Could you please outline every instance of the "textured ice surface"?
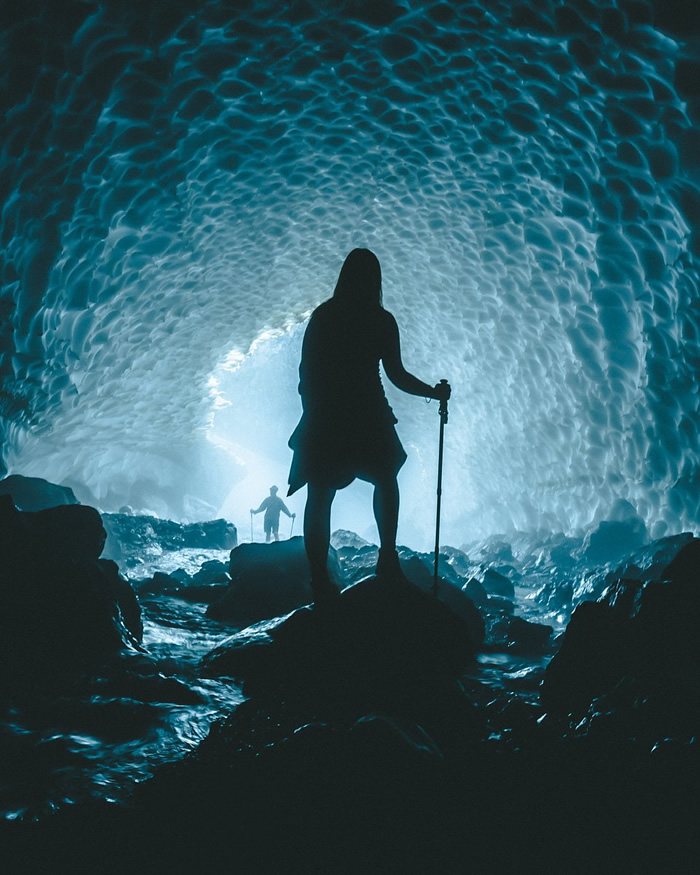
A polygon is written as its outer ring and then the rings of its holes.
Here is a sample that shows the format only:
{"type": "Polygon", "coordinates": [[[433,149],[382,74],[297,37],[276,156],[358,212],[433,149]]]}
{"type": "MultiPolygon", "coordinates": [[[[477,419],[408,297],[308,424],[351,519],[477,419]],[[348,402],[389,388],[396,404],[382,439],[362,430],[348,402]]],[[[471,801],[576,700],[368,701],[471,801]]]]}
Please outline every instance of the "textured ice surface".
{"type": "MultiPolygon", "coordinates": [[[[548,526],[566,530],[606,514],[616,498],[628,499],[655,531],[698,526],[698,121],[698,69],[682,21],[645,3],[601,0],[459,3],[374,0],[224,3],[47,3],[11,4],[0,37],[9,104],[2,116],[2,361],[5,461],[9,470],[69,483],[108,510],[125,503],[181,518],[213,515],[247,471],[261,498],[289,464],[286,441],[299,411],[295,391],[300,322],[330,292],[344,255],[354,246],[370,246],[382,261],[386,304],[398,317],[407,365],[427,381],[447,376],[455,387],[447,436],[445,538],[457,542],[494,530],[548,526]]],[[[419,399],[392,397],[410,459],[402,476],[405,531],[430,530],[438,414],[419,399]]],[[[246,492],[230,515],[242,525],[249,505],[246,492]]]]}

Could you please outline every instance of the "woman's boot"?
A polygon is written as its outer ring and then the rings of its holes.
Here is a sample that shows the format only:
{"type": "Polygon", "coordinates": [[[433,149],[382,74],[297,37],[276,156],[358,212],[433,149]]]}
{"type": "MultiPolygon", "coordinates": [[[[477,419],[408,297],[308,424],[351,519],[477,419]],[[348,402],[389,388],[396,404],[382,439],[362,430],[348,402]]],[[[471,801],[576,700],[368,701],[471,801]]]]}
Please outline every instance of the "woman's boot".
{"type": "Polygon", "coordinates": [[[311,580],[311,587],[313,595],[314,604],[318,606],[324,606],[334,602],[340,597],[340,591],[337,585],[331,581],[329,574],[320,574],[312,575],[311,580]]]}
{"type": "Polygon", "coordinates": [[[406,579],[400,565],[398,554],[395,548],[380,548],[375,572],[377,577],[396,580],[405,581],[406,579]]]}

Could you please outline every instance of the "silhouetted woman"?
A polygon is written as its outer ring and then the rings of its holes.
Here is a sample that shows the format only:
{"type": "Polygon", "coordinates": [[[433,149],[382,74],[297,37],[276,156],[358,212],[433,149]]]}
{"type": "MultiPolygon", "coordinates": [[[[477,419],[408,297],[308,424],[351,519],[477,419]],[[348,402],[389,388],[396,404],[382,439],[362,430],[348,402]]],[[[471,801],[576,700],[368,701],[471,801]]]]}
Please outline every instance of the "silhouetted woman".
{"type": "Polygon", "coordinates": [[[327,574],[331,505],[337,491],[358,478],[374,483],[373,507],[380,538],[378,576],[399,573],[396,543],[399,503],[397,475],[407,457],[394,428],[396,420],[385,396],[379,373],[380,360],[393,385],[410,394],[438,399],[451,392],[446,384],[430,386],[409,373],[402,365],[398,327],[394,318],[382,305],[381,270],[377,257],[367,249],[353,249],[344,262],[332,297],[317,307],[311,317],[303,341],[299,389],[304,413],[288,444],[294,451],[289,480],[289,495],[308,483],[308,493],[304,519],[305,546],[310,565],[312,589],[316,603],[330,600],[339,593],[327,574]]]}

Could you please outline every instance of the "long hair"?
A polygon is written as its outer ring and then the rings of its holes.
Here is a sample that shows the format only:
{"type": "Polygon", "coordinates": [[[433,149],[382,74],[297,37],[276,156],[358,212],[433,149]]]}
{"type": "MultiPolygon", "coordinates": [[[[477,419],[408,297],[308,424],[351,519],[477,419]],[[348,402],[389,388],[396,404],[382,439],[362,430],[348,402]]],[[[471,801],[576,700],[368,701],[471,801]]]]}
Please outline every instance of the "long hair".
{"type": "Polygon", "coordinates": [[[334,290],[333,297],[340,302],[360,308],[382,307],[382,291],[381,268],[377,257],[368,249],[356,248],[349,253],[343,264],[334,290]]]}

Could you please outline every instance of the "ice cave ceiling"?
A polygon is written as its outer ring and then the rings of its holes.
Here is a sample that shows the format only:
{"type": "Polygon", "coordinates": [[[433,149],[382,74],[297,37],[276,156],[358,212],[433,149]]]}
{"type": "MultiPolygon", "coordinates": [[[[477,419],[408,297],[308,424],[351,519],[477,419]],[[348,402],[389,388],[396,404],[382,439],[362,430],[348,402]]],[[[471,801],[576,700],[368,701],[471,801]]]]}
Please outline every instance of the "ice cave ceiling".
{"type": "MultiPolygon", "coordinates": [[[[65,482],[106,510],[127,503],[177,517],[213,514],[253,464],[260,498],[289,460],[286,441],[299,413],[295,374],[303,320],[331,291],[343,257],[354,245],[372,248],[382,262],[386,306],[398,316],[406,365],[426,381],[448,376],[455,389],[447,435],[445,503],[451,541],[510,527],[571,529],[609,513],[617,498],[628,499],[657,533],[700,525],[698,459],[700,135],[698,32],[692,3],[609,0],[438,2],[407,0],[247,2],[29,0],[3,6],[2,213],[1,365],[4,462],[7,470],[65,482]]],[[[417,526],[429,525],[438,414],[419,399],[390,395],[409,454],[402,513],[417,526]]]]}

